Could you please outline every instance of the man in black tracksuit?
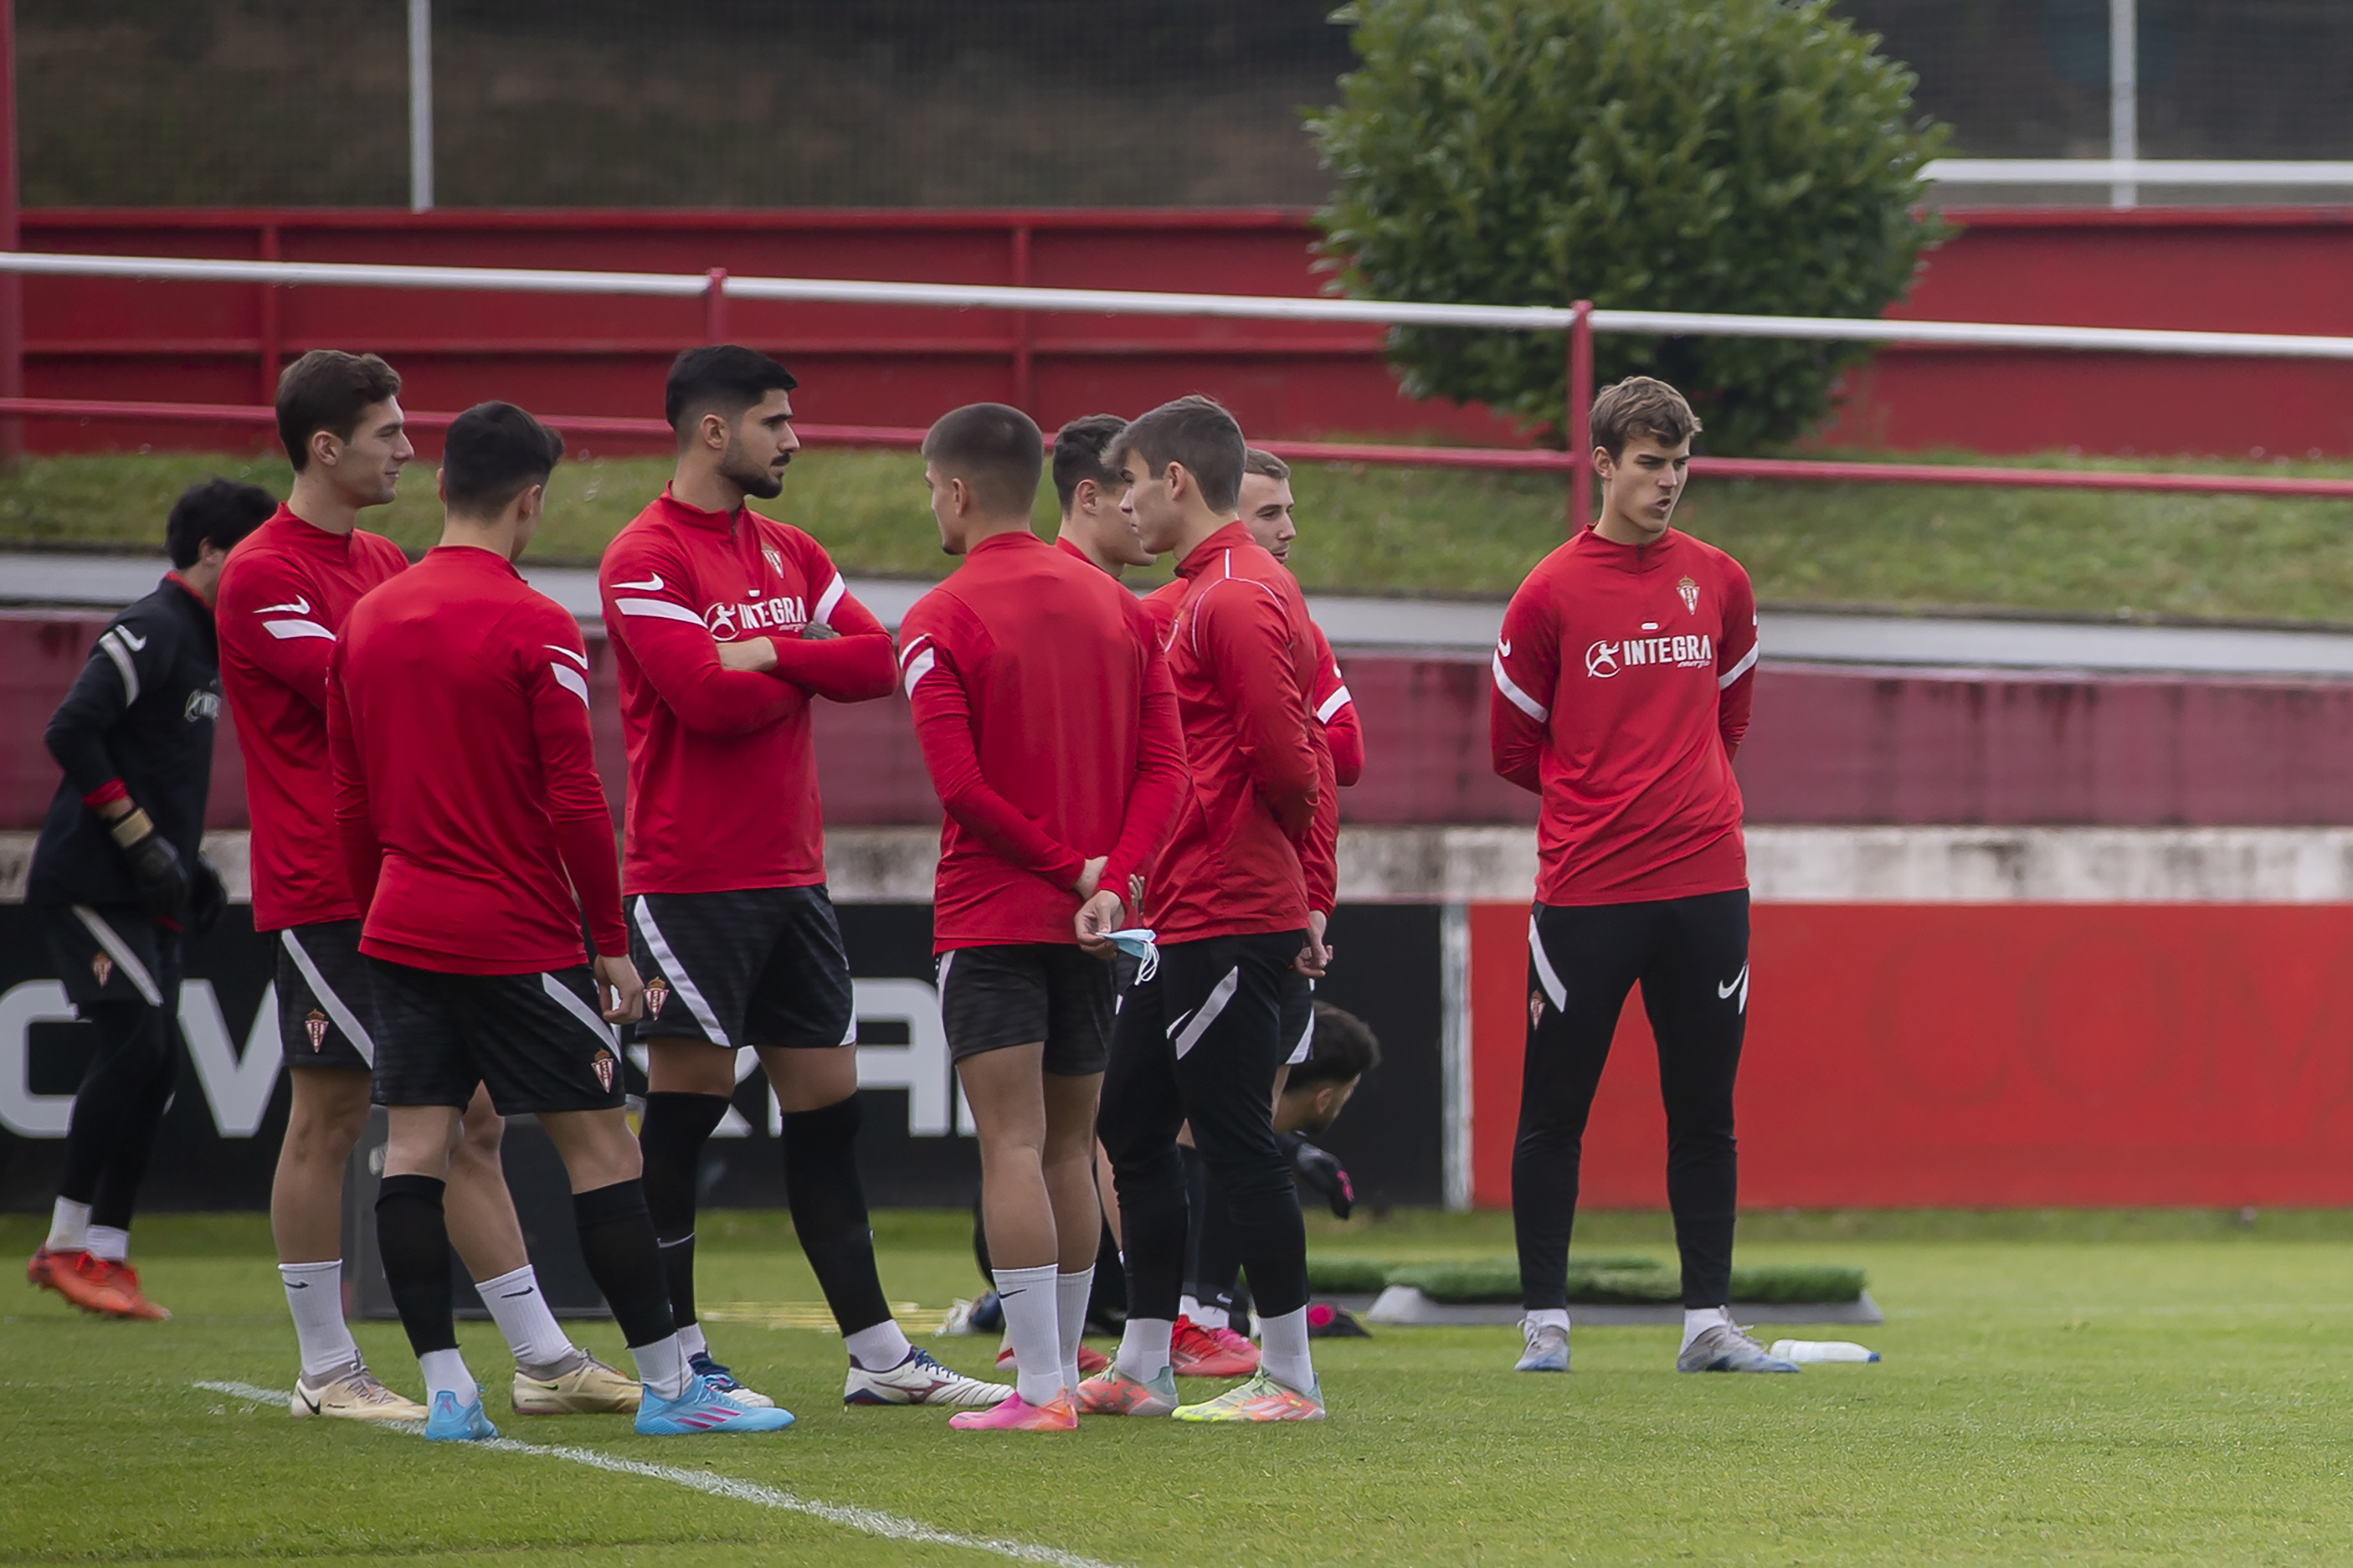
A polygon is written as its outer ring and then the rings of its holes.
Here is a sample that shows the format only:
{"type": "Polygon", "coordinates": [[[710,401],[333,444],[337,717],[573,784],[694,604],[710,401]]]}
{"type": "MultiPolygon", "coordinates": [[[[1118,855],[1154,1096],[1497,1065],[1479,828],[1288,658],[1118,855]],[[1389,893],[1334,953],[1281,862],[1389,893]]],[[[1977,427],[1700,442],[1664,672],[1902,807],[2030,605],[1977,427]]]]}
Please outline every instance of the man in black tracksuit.
{"type": "Polygon", "coordinates": [[[178,1070],[182,933],[207,929],[227,902],[219,874],[199,855],[220,690],[212,600],[228,549],[274,512],[276,501],[258,487],[216,479],[190,488],[173,507],[166,531],[173,572],[109,624],[46,731],[46,744],[65,773],[38,836],[27,885],[62,985],[79,1017],[95,1025],[94,1047],[78,1092],[66,1142],[66,1167],[47,1239],[28,1263],[27,1277],[86,1309],[124,1319],[170,1316],[146,1299],[125,1256],[133,1202],[178,1070]]]}

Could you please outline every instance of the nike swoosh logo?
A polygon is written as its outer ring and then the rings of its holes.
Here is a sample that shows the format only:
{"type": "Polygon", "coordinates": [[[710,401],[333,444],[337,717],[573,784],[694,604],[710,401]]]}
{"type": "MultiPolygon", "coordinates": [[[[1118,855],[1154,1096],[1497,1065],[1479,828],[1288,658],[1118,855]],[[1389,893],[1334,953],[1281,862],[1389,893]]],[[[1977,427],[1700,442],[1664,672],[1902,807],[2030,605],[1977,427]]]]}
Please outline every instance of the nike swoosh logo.
{"type": "Polygon", "coordinates": [[[1026,1293],[1029,1287],[1020,1287],[1011,1290],[999,1290],[1000,1300],[1008,1298],[1012,1296],[1026,1293]]]}
{"type": "Polygon", "coordinates": [[[1738,991],[1742,989],[1746,980],[1748,971],[1745,965],[1743,970],[1730,982],[1718,985],[1719,1000],[1728,1000],[1738,991]]]}
{"type": "Polygon", "coordinates": [[[264,614],[284,612],[306,616],[311,612],[306,596],[291,601],[260,608],[254,613],[264,614]]]}
{"type": "Polygon", "coordinates": [[[287,1283],[287,1289],[307,1289],[311,1287],[306,1281],[290,1281],[287,1283]]]}
{"type": "Polygon", "coordinates": [[[1503,657],[1509,658],[1512,652],[1512,646],[1509,639],[1499,641],[1498,651],[1503,657]]]}
{"type": "Polygon", "coordinates": [[[297,1395],[314,1415],[320,1413],[321,1407],[320,1403],[310,1398],[298,1385],[296,1392],[297,1395]]]}
{"type": "Polygon", "coordinates": [[[664,586],[663,580],[658,573],[645,580],[635,582],[617,582],[614,585],[617,588],[652,591],[660,591],[664,586]]]}
{"type": "Polygon", "coordinates": [[[512,1292],[502,1293],[501,1298],[510,1299],[515,1299],[533,1294],[533,1290],[528,1287],[512,1292]]]}

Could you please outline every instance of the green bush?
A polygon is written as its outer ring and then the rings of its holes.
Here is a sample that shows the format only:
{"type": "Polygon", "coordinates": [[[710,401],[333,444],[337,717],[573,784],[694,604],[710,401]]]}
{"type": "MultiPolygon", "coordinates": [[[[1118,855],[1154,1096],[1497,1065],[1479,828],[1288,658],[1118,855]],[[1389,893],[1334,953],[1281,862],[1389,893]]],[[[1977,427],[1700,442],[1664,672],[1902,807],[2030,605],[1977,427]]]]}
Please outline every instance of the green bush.
{"type": "Polygon", "coordinates": [[[1356,1257],[1310,1256],[1307,1267],[1310,1290],[1321,1295],[1375,1295],[1386,1286],[1391,1266],[1379,1260],[1356,1257]]]}
{"type": "MultiPolygon", "coordinates": [[[[1920,252],[1941,235],[1936,222],[1915,212],[1921,167],[1942,146],[1946,131],[1915,112],[1912,75],[1816,0],[1361,0],[1337,16],[1353,23],[1361,68],[1344,78],[1341,106],[1309,122],[1338,185],[1320,221],[1344,291],[1366,298],[1449,302],[1565,305],[1578,298],[1626,309],[1873,317],[1906,292],[1920,252]]],[[[1715,452],[1752,450],[1794,440],[1824,416],[1839,372],[1867,355],[1865,346],[1760,339],[1601,336],[1596,336],[1597,384],[1643,372],[1674,382],[1700,410],[1715,452]]],[[[1409,327],[1391,332],[1388,350],[1409,396],[1481,402],[1558,437],[1565,401],[1565,354],[1558,335],[1409,327]]]]}

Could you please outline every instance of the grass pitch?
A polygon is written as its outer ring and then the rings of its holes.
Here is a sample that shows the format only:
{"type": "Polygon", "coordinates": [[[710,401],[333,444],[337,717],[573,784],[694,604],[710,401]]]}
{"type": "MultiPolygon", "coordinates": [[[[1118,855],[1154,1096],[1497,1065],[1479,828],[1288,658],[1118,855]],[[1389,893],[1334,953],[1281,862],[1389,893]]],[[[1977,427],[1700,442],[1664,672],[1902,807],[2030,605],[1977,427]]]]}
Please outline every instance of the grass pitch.
{"type": "MultiPolygon", "coordinates": [[[[2353,587],[2353,504],[2338,502],[1900,485],[1728,482],[1698,479],[1678,515],[1678,525],[1736,554],[1767,602],[2000,608],[2077,614],[2345,620],[2353,587]]],[[[1335,464],[1302,466],[1293,476],[1303,531],[1291,565],[1312,590],[1505,598],[1564,534],[1565,484],[1547,477],[1335,464]]],[[[172,498],[187,483],[218,471],[286,493],[290,476],[280,459],[164,454],[36,459],[0,475],[0,544],[154,548],[172,498]]],[[[817,450],[797,458],[770,514],[814,532],[845,570],[934,579],[946,571],[922,485],[920,458],[898,452],[817,450]]],[[[590,458],[558,468],[533,560],[590,562],[668,478],[666,460],[590,458]]],[[[431,462],[408,469],[395,504],[369,514],[368,525],[418,551],[439,534],[431,462]]],[[[2105,461],[2054,456],[2029,461],[2048,467],[2142,467],[2348,475],[2353,464],[2176,460],[2105,461]]],[[[1042,489],[1036,524],[1051,533],[1052,494],[1042,489]]],[[[1165,578],[1165,571],[1129,574],[1140,585],[1165,578]]]]}
{"type": "MultiPolygon", "coordinates": [[[[286,1386],[293,1350],[259,1217],[148,1219],[139,1232],[148,1286],[180,1316],[160,1326],[79,1319],[50,1297],[16,1296],[0,1325],[0,1562],[213,1562],[279,1558],[622,1564],[1034,1561],[1111,1563],[2316,1562],[2353,1555],[2353,1383],[2342,1352],[2353,1295],[2353,1249],[2332,1217],[2240,1231],[2219,1220],[2045,1216],[1751,1220],[1742,1260],[1861,1266],[1890,1321],[1860,1335],[1887,1360],[1774,1378],[1676,1376],[1672,1330],[1577,1329],[1569,1377],[1514,1376],[1513,1330],[1395,1330],[1318,1347],[1334,1418],[1323,1426],[1231,1430],[1098,1419],[1070,1437],[952,1434],[941,1412],[842,1409],[838,1338],[737,1319],[710,1328],[722,1355],[801,1417],[776,1437],[642,1440],[619,1418],[511,1419],[506,1413],[507,1358],[488,1324],[460,1330],[494,1419],[535,1451],[484,1451],[287,1414],[192,1383],[286,1386]],[[560,1447],[666,1473],[617,1475],[547,1451],[560,1447]]],[[[817,1289],[776,1216],[736,1215],[704,1231],[709,1301],[811,1303],[817,1289]]],[[[930,1311],[976,1289],[963,1215],[881,1215],[885,1287],[930,1311]]],[[[1500,1217],[1408,1216],[1318,1230],[1319,1250],[1439,1258],[1491,1255],[1508,1244],[1500,1217]]],[[[1662,1219],[1595,1215],[1587,1238],[1614,1252],[1668,1250],[1662,1219]]],[[[359,1327],[373,1364],[411,1393],[418,1383],[396,1324],[359,1327]]],[[[993,1340],[923,1340],[969,1371],[988,1365],[993,1340]]],[[[23,1216],[0,1223],[0,1241],[24,1253],[39,1231],[23,1216]]],[[[575,1330],[602,1355],[622,1359],[609,1323],[575,1330]]]]}
{"type": "MultiPolygon", "coordinates": [[[[2353,1384],[2344,1356],[2353,1255],[2332,1216],[2241,1231],[2206,1217],[1941,1217],[1745,1221],[1744,1262],[1827,1262],[1867,1268],[1888,1325],[1858,1335],[1888,1357],[1879,1365],[1818,1365],[1795,1377],[1677,1377],[1674,1333],[1659,1328],[1577,1328],[1570,1377],[1513,1376],[1514,1330],[1399,1330],[1317,1347],[1333,1415],[1326,1425],[1236,1430],[1098,1419],[1071,1437],[955,1434],[937,1410],[844,1410],[838,1336],[738,1319],[710,1326],[719,1354],[801,1416],[791,1431],[760,1438],[639,1438],[617,1417],[508,1418],[506,1353],[487,1322],[460,1331],[495,1421],[533,1449],[485,1452],[333,1422],[301,1422],[193,1381],[286,1387],[294,1348],[259,1217],[154,1217],[138,1234],[152,1293],[180,1313],[172,1323],[100,1323],[26,1292],[0,1325],[0,1562],[360,1559],[575,1563],[2298,1563],[2353,1555],[2353,1384]],[[611,1474],[555,1449],[667,1474],[611,1474]]],[[[739,1214],[703,1231],[710,1302],[815,1302],[818,1291],[777,1217],[739,1214]]],[[[934,1309],[976,1287],[964,1215],[884,1215],[881,1272],[891,1297],[934,1309]]],[[[1509,1245],[1502,1217],[1406,1216],[1317,1229],[1320,1251],[1471,1258],[1509,1245]]],[[[1595,1215],[1592,1245],[1668,1254],[1663,1219],[1595,1215]]],[[[359,1339],[396,1387],[420,1387],[398,1327],[367,1322],[359,1339]]],[[[923,1339],[957,1366],[984,1372],[996,1341],[923,1339]]],[[[575,1335],[621,1361],[612,1325],[592,1322],[575,1335]]],[[[28,1251],[38,1226],[12,1216],[0,1241],[28,1251]]]]}

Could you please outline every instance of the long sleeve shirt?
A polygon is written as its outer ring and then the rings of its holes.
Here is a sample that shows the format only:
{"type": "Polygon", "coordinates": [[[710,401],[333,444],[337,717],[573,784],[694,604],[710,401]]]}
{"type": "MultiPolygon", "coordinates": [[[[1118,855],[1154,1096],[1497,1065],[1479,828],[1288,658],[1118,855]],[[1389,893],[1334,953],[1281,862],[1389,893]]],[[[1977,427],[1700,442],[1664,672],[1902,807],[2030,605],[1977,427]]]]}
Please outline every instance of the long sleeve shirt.
{"type": "Polygon", "coordinates": [[[135,881],[99,809],[123,799],[143,810],[188,868],[200,850],[220,694],[214,620],[208,606],[174,574],[113,618],[97,640],[80,673],[47,724],[44,742],[64,773],[36,842],[26,897],[32,904],[115,904],[139,901],[135,881]]]}
{"type": "Polygon", "coordinates": [[[1309,700],[1314,672],[1314,634],[1295,582],[1238,520],[1203,540],[1176,568],[1184,588],[1166,638],[1167,655],[1179,702],[1191,789],[1180,808],[1176,827],[1149,882],[1150,922],[1164,942],[1303,929],[1309,906],[1300,849],[1309,839],[1322,792],[1309,700]]]}
{"type": "Polygon", "coordinates": [[[1129,874],[1151,863],[1166,839],[1185,779],[1175,692],[1150,620],[1135,598],[1092,566],[1023,533],[996,535],[975,544],[955,573],[912,607],[901,626],[900,666],[927,768],[945,810],[934,911],[936,950],[1003,943],[1074,943],[1075,883],[1086,860],[1106,855],[1099,884],[1125,898],[1129,874]]]}
{"type": "Polygon", "coordinates": [[[677,501],[667,489],[607,546],[598,575],[607,630],[614,651],[628,769],[624,873],[627,892],[689,893],[819,885],[824,879],[822,820],[809,705],[814,696],[851,703],[887,695],[895,682],[894,651],[888,630],[851,596],[821,546],[806,533],[742,509],[731,514],[705,512],[677,501]],[[719,644],[766,637],[778,656],[774,672],[729,671],[718,660],[719,644]],[[837,639],[804,639],[808,625],[828,626],[837,639]]]}
{"type": "Polygon", "coordinates": [[[356,916],[333,824],[333,794],[325,726],[326,672],[340,630],[362,596],[406,569],[406,557],[387,538],[360,531],[340,535],[317,528],[283,506],[232,550],[216,595],[222,681],[243,758],[250,823],[253,909],[256,929],[269,931],[356,916]]]}
{"type": "Polygon", "coordinates": [[[1541,561],[1511,600],[1492,662],[1491,744],[1496,773],[1540,795],[1538,901],[1551,906],[1651,901],[1746,887],[1741,797],[1731,761],[1748,726],[1758,645],[1754,592],[1746,572],[1725,553],[1672,529],[1649,546],[1620,546],[1588,529],[1541,561]]]}
{"type": "Polygon", "coordinates": [[[600,956],[628,953],[612,824],[593,760],[585,641],[570,614],[527,585],[509,562],[486,549],[444,546],[355,608],[330,666],[328,726],[338,827],[355,902],[363,912],[362,952],[417,968],[465,975],[543,972],[583,963],[583,920],[600,956]]]}

